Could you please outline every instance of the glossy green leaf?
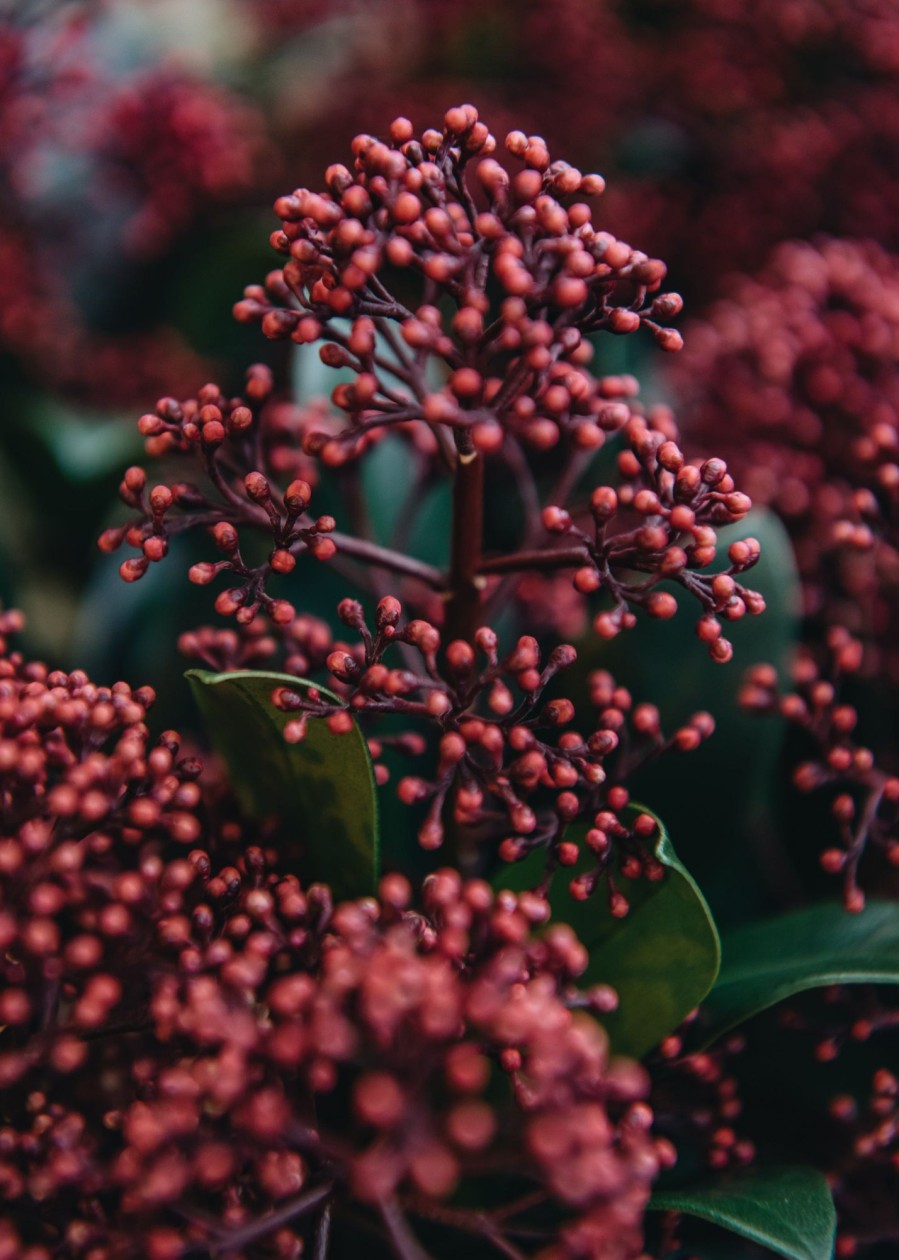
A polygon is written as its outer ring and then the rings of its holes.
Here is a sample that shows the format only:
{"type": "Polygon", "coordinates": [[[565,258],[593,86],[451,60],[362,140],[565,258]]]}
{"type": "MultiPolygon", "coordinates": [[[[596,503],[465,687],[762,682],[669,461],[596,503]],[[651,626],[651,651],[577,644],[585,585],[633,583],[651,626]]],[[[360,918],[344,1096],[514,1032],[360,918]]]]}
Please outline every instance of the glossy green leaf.
{"type": "Polygon", "coordinates": [[[859,914],[850,914],[838,903],[828,903],[806,908],[772,920],[743,927],[725,935],[722,945],[723,959],[719,977],[703,1008],[712,1019],[708,1042],[749,1017],[797,993],[822,986],[864,983],[899,984],[899,903],[874,902],[859,914]]]}
{"type": "MultiPolygon", "coordinates": [[[[582,981],[587,984],[607,983],[614,987],[619,997],[618,1010],[602,1017],[615,1052],[641,1057],[678,1026],[684,1017],[702,1001],[715,981],[721,959],[717,930],[705,899],[688,870],[682,865],[660,820],[653,852],[666,870],[661,881],[629,880],[615,875],[616,886],[627,898],[631,907],[624,919],[611,916],[602,888],[586,901],[574,901],[567,888],[572,871],[558,871],[550,896],[554,920],[570,923],[589,952],[590,960],[582,981]]],[[[539,884],[543,868],[542,850],[528,859],[498,872],[495,882],[503,887],[528,888],[539,884]]],[[[634,812],[649,812],[633,805],[634,812]]]]}
{"type": "Polygon", "coordinates": [[[791,1260],[832,1260],[837,1216],[825,1177],[814,1169],[802,1167],[773,1167],[749,1170],[710,1184],[653,1194],[650,1209],[684,1212],[724,1228],[791,1260]]]}
{"type": "MultiPolygon", "coordinates": [[[[271,704],[272,692],[283,685],[299,692],[313,685],[305,680],[274,672],[246,671],[219,674],[193,669],[187,675],[215,748],[226,762],[232,784],[244,808],[256,819],[275,820],[284,846],[286,865],[306,881],[327,881],[339,898],[372,894],[377,883],[379,859],[378,812],[375,781],[367,744],[358,726],[344,734],[333,734],[323,720],[310,719],[305,739],[292,745],[283,738],[284,727],[291,718],[271,704]]],[[[322,696],[337,699],[320,686],[322,696]]]]}

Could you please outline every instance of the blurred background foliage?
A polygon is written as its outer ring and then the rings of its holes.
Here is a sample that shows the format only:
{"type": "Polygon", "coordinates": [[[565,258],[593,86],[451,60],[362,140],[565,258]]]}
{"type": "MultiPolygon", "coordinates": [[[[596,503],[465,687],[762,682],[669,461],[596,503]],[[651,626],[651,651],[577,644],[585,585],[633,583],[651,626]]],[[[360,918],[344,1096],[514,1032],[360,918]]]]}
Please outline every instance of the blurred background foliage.
{"type": "MultiPolygon", "coordinates": [[[[159,690],[158,724],[195,723],[175,644],[179,633],[210,618],[208,593],[188,583],[185,571],[204,549],[181,539],[184,555],[130,587],[118,580],[118,557],[99,554],[95,537],[124,516],[116,492],[122,469],[142,455],[135,420],[163,394],[186,396],[209,378],[236,390],[254,360],[280,366],[303,401],[326,396],[335,381],[309,352],[288,364],[286,350],[231,319],[231,304],[274,265],[272,200],[295,186],[320,184],[326,164],[347,158],[352,135],[407,114],[419,129],[439,120],[447,106],[471,99],[498,137],[513,126],[545,135],[552,152],[608,178],[601,225],[669,264],[669,286],[684,293],[691,317],[707,311],[730,271],[757,269],[779,241],[827,232],[899,246],[899,4],[887,0],[189,0],[0,0],[0,600],[26,611],[28,651],[64,668],[84,667],[97,682],[149,682],[159,690]]],[[[764,620],[735,627],[736,663],[725,670],[707,660],[684,611],[672,626],[646,622],[611,646],[589,642],[578,668],[609,668],[640,698],[658,701],[666,730],[703,707],[717,715],[719,735],[693,756],[647,770],[634,792],[661,811],[680,853],[726,926],[826,888],[817,863],[821,832],[832,825],[827,802],[801,808],[780,767],[798,759],[777,722],[746,718],[735,705],[742,667],[760,660],[787,663],[798,633],[801,597],[789,540],[776,515],[751,519],[765,556],[755,582],[770,604],[764,620]]],[[[804,1138],[817,1142],[823,1099],[834,1086],[831,1065],[811,1058],[800,1034],[763,1015],[750,1028],[753,1071],[745,1077],[761,1146],[788,1104],[802,1107],[804,1138]]],[[[405,452],[390,440],[380,445],[361,474],[361,496],[377,538],[396,528],[405,452]]],[[[648,401],[678,402],[651,340],[606,337],[597,347],[596,371],[634,373],[648,401]]],[[[445,558],[449,497],[444,486],[425,488],[405,527],[418,555],[436,564],[445,558]]],[[[889,747],[895,696],[861,683],[857,701],[872,747],[889,747]]],[[[330,620],[347,582],[325,565],[300,600],[303,610],[330,620]]],[[[848,1050],[861,1087],[876,1060],[862,1042],[848,1050]]],[[[692,1223],[706,1260],[718,1255],[715,1230],[692,1223]]],[[[498,484],[489,516],[508,525],[507,504],[498,484]]],[[[759,1252],[730,1239],[720,1253],[732,1258],[759,1252]]],[[[392,834],[396,803],[385,796],[385,834],[392,834]]],[[[523,628],[512,608],[505,614],[509,633],[523,628]]],[[[316,507],[330,510],[326,485],[316,507]]]]}
{"type": "MultiPolygon", "coordinates": [[[[162,394],[190,394],[207,378],[236,389],[249,361],[279,362],[288,352],[231,319],[231,304],[273,265],[271,200],[293,186],[319,184],[325,164],[345,157],[354,132],[381,129],[398,112],[424,127],[452,103],[471,98],[498,136],[511,126],[544,134],[553,151],[607,176],[603,226],[669,263],[670,286],[683,292],[694,317],[709,307],[729,270],[758,267],[778,240],[828,231],[874,238],[890,248],[899,229],[899,173],[891,140],[899,133],[899,21],[895,5],[833,0],[503,0],[199,0],[7,0],[0,13],[0,597],[25,609],[30,649],[62,667],[84,666],[101,682],[122,676],[160,688],[159,720],[174,723],[192,713],[173,646],[180,632],[207,618],[207,598],[182,576],[195,554],[126,588],[117,579],[118,560],[95,550],[98,531],[122,518],[115,490],[123,467],[141,456],[134,420],[162,394]]],[[[753,765],[739,827],[753,840],[744,870],[711,841],[728,789],[708,804],[706,825],[666,815],[687,861],[707,868],[712,900],[740,895],[745,913],[764,902],[773,881],[789,889],[783,869],[769,870],[765,786],[780,752],[782,731],[737,714],[738,667],[720,672],[691,640],[691,627],[647,625],[588,661],[608,664],[639,697],[663,695],[672,724],[699,707],[716,708],[725,730],[696,759],[677,797],[688,815],[694,790],[717,782],[736,756],[753,765]]],[[[768,544],[758,583],[773,606],[764,626],[736,627],[740,662],[786,659],[797,628],[798,596],[789,543],[774,517],[752,524],[768,544]]],[[[677,401],[652,342],[605,337],[597,347],[597,371],[634,373],[648,401],[677,401]]],[[[395,525],[403,451],[386,442],[364,468],[361,491],[376,534],[395,525]]],[[[447,488],[426,488],[407,529],[420,555],[436,562],[446,541],[447,488]]],[[[327,395],[335,380],[310,353],[281,365],[304,401],[327,395]]],[[[324,568],[315,587],[304,592],[303,609],[330,620],[346,582],[324,568]]],[[[662,770],[645,784],[649,801],[671,795],[662,770]]],[[[490,515],[502,523],[507,511],[499,484],[490,515]]]]}

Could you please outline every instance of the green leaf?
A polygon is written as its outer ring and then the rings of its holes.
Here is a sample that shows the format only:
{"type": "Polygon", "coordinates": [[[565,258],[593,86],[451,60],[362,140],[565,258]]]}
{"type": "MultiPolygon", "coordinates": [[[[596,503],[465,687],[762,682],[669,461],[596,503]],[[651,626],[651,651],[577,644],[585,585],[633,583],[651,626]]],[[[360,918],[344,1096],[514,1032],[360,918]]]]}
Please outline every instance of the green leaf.
{"type": "Polygon", "coordinates": [[[827,902],[771,920],[739,928],[724,936],[721,972],[704,1008],[713,1021],[708,1042],[753,1015],[797,993],[822,986],[866,983],[899,984],[899,903],[874,902],[859,914],[850,914],[839,904],[827,902]]]}
{"type": "MultiPolygon", "coordinates": [[[[554,920],[570,923],[589,952],[589,963],[582,980],[587,984],[608,983],[619,993],[619,1009],[602,1017],[614,1052],[640,1057],[671,1033],[708,993],[715,980],[720,962],[720,947],[716,927],[702,893],[677,856],[662,822],[658,818],[659,834],[653,846],[655,856],[666,869],[662,881],[631,880],[615,875],[616,886],[627,898],[631,907],[625,918],[613,918],[601,887],[588,901],[575,901],[568,892],[569,877],[579,869],[558,871],[550,896],[554,920]]],[[[541,881],[544,857],[539,850],[528,859],[498,872],[495,884],[522,889],[535,887],[541,881]]],[[[641,807],[631,806],[633,813],[648,812],[641,807]]]]}
{"type": "Polygon", "coordinates": [[[770,1167],[750,1170],[708,1185],[654,1193],[649,1205],[651,1209],[684,1212],[717,1225],[761,1245],[790,1260],[832,1260],[837,1217],[827,1183],[821,1172],[805,1167],[770,1167]]]}
{"type": "Polygon", "coordinates": [[[130,461],[139,458],[143,449],[142,441],[134,426],[118,423],[107,414],[81,411],[65,407],[56,400],[40,399],[29,414],[29,426],[39,437],[53,457],[64,477],[73,482],[92,481],[121,468],[130,461]]]}
{"type": "MultiPolygon", "coordinates": [[[[322,880],[330,884],[338,898],[369,895],[375,890],[379,867],[378,811],[375,779],[366,742],[358,725],[345,734],[333,734],[323,720],[310,719],[305,740],[290,745],[282,735],[290,716],[272,705],[272,692],[282,685],[299,692],[314,685],[306,680],[275,672],[245,671],[217,674],[200,669],[186,673],[215,748],[226,762],[234,788],[243,807],[255,818],[277,820],[288,858],[298,860],[297,872],[305,881],[322,880]]],[[[322,687],[316,688],[326,699],[338,699],[322,687]]]]}

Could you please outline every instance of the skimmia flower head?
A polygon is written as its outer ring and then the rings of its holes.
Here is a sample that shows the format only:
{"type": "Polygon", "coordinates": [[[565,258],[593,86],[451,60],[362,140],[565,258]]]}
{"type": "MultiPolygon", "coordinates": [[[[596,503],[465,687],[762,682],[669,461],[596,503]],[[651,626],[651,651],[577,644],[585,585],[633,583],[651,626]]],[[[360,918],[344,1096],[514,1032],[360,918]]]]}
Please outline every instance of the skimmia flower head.
{"type": "Polygon", "coordinates": [[[586,823],[597,863],[571,886],[581,896],[606,881],[617,836],[640,868],[640,846],[618,814],[629,800],[622,780],[646,754],[696,747],[714,727],[702,712],[665,739],[657,710],[610,684],[596,686],[598,716],[573,725],[576,703],[543,690],[578,654],[565,642],[544,649],[524,624],[504,649],[492,623],[534,576],[566,581],[600,641],[632,628],[640,614],[666,621],[678,611],[678,595],[698,607],[697,636],[715,662],[731,660],[726,624],[764,611],[764,598],[743,582],[761,552],[752,536],[730,543],[725,564],[718,563],[719,529],[743,520],[751,505],[720,458],[686,459],[670,409],[640,404],[633,377],[592,375],[593,337],[649,331],[668,351],[680,348],[680,336],[664,323],[679,313],[680,298],[660,292],[666,267],[596,227],[590,198],[602,193],[603,180],[552,159],[542,139],[513,131],[505,140],[510,171],[495,157],[496,143],[471,105],[448,110],[442,128],[415,136],[407,119],[394,119],[387,143],[359,135],[352,144],[353,164],[328,168],[324,193],[300,188],[275,203],[283,224],[271,241],[288,261],[236,304],[235,313],[276,340],[320,344],[320,360],[343,375],[326,405],[280,397],[269,367],[251,366],[242,396],[230,397],[212,383],[187,400],[164,398],[138,422],[148,450],[179,478],[154,485],[139,466],[127,470],[119,493],[136,515],[99,540],[107,552],[125,543],[139,552],[120,566],[123,579],[134,582],[166,556],[173,536],[205,528],[219,557],[194,563],[188,576],[201,587],[225,578],[214,607],[239,625],[236,639],[205,630],[184,639],[186,652],[211,664],[281,657],[301,674],[320,671],[339,698],[323,702],[317,693],[279,688],[276,703],[293,714],[287,738],[302,739],[311,720],[349,731],[355,717],[377,742],[379,719],[398,715],[432,730],[437,764],[398,783],[401,800],[428,809],[418,835],[426,849],[441,846],[448,823],[513,860],[544,847],[548,870],[575,862],[581,845],[565,835],[572,823],[586,823]],[[449,565],[439,567],[416,556],[411,535],[388,547],[366,530],[358,463],[382,441],[398,442],[412,471],[406,514],[434,484],[450,481],[449,565]],[[360,600],[343,599],[337,615],[359,637],[340,644],[303,608],[303,583],[314,582],[317,563],[344,572],[377,608],[372,629],[360,600]],[[488,516],[492,491],[503,484],[517,500],[520,547],[509,552],[488,516]],[[633,717],[631,752],[604,765],[633,717]],[[618,449],[599,475],[592,461],[608,441],[618,449]]]}

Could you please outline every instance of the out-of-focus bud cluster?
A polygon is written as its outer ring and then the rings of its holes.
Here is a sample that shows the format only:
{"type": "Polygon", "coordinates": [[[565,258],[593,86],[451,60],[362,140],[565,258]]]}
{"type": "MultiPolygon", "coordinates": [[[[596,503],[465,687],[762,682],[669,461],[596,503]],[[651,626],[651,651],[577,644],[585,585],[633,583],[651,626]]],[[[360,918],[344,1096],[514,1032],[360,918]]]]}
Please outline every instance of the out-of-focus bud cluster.
{"type": "Polygon", "coordinates": [[[899,1026],[899,1012],[890,989],[865,985],[833,986],[777,1009],[777,1023],[793,1058],[797,1047],[807,1048],[816,1078],[822,1081],[829,1097],[815,1139],[837,1207],[838,1227],[835,1256],[840,1260],[877,1254],[883,1238],[889,1239],[895,1220],[895,1199],[899,1168],[899,1086],[893,1071],[899,1026]],[[854,1060],[865,1065],[861,1072],[849,1066],[854,1060]]]}
{"type": "Polygon", "coordinates": [[[739,1033],[730,1034],[721,1044],[702,1052],[685,1052],[685,1043],[689,1041],[691,1025],[695,1025],[700,1012],[694,1012],[676,1033],[663,1040],[652,1060],[652,1104],[656,1117],[656,1128],[673,1142],[679,1151],[689,1150],[710,1168],[719,1172],[735,1170],[753,1163],[756,1154],[754,1143],[738,1130],[744,1104],[740,1094],[739,1069],[746,1039],[739,1033]]]}
{"type": "MultiPolygon", "coordinates": [[[[868,1095],[863,1100],[849,1094],[836,1095],[830,1100],[829,1113],[842,1129],[843,1148],[828,1175],[840,1217],[835,1253],[838,1260],[848,1260],[864,1253],[882,1237],[888,1237],[894,1225],[896,1184],[899,1179],[899,1082],[893,1072],[884,1067],[873,1074],[868,1095]]],[[[893,1028],[899,1022],[899,1018],[893,1018],[893,1028]]]]}
{"type": "MultiPolygon", "coordinates": [[[[175,1260],[193,1249],[294,1258],[347,1207],[390,1241],[433,1215],[467,1178],[483,1189],[483,1176],[521,1187],[522,1204],[449,1213],[449,1226],[495,1240],[522,1223],[542,1256],[631,1259],[641,1252],[643,1213],[653,1178],[675,1158],[671,1144],[652,1136],[647,1075],[635,1062],[609,1058],[607,1038],[588,1010],[609,1010],[610,990],[575,988],[588,956],[569,927],[545,925],[547,904],[532,894],[517,897],[445,870],[426,879],[417,909],[405,878],[385,876],[378,897],[334,906],[328,889],[279,872],[272,852],[245,840],[233,822],[211,827],[195,760],[181,758],[173,731],[152,744],[143,721],[150,693],[94,686],[82,673],[57,673],[4,648],[0,666],[0,770],[4,838],[0,847],[0,903],[3,1126],[0,1130],[0,1242],[6,1254],[135,1257],[175,1260]]],[[[5,613],[0,635],[17,631],[21,619],[5,613]]]]}
{"type": "Polygon", "coordinates": [[[646,90],[635,103],[624,98],[616,122],[615,148],[627,172],[610,189],[609,215],[664,255],[692,297],[708,297],[719,277],[733,270],[758,267],[776,242],[823,231],[898,245],[899,177],[884,155],[894,151],[898,134],[899,24],[894,6],[855,0],[800,0],[784,6],[777,0],[739,0],[725,5],[716,0],[688,0],[674,10],[662,0],[641,4],[637,18],[625,0],[606,6],[617,14],[624,39],[617,45],[620,62],[637,67],[646,90]]]}
{"type": "Polygon", "coordinates": [[[713,433],[754,501],[773,505],[790,528],[805,585],[808,612],[882,640],[882,662],[894,667],[899,570],[899,262],[874,243],[824,240],[814,244],[793,242],[780,246],[758,277],[733,279],[725,297],[690,331],[689,348],[673,373],[682,397],[684,426],[694,441],[706,442],[713,433]]]}
{"type": "Polygon", "coordinates": [[[793,670],[792,691],[779,690],[777,672],[769,665],[754,666],[748,673],[740,695],[740,703],[750,712],[779,714],[811,737],[815,756],[797,766],[793,774],[793,785],[803,793],[825,790],[832,796],[831,811],[839,836],[839,844],[828,847],[819,856],[823,870],[842,876],[845,906],[856,913],[864,908],[866,898],[859,884],[859,867],[869,847],[880,854],[890,866],[899,866],[899,777],[885,772],[876,763],[874,751],[858,742],[855,732],[859,717],[855,706],[839,701],[839,681],[858,672],[862,662],[862,644],[839,627],[828,632],[827,660],[822,666],[809,649],[803,650],[793,670]]]}

